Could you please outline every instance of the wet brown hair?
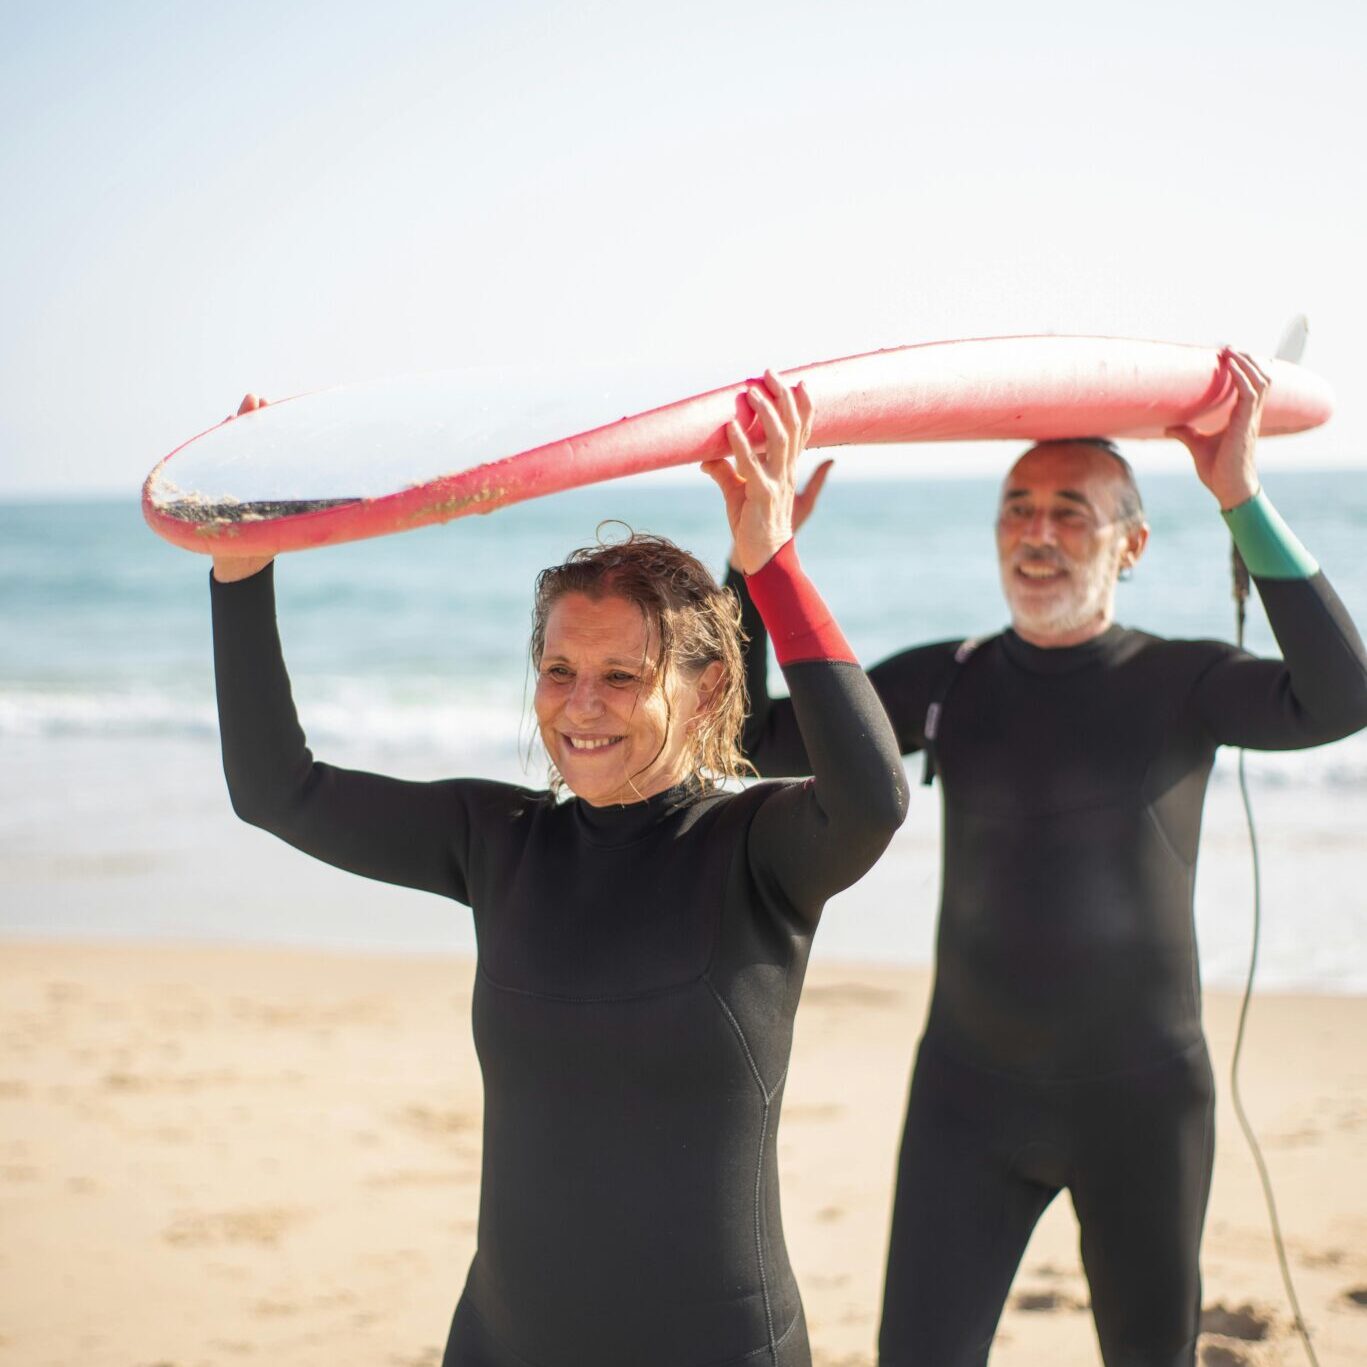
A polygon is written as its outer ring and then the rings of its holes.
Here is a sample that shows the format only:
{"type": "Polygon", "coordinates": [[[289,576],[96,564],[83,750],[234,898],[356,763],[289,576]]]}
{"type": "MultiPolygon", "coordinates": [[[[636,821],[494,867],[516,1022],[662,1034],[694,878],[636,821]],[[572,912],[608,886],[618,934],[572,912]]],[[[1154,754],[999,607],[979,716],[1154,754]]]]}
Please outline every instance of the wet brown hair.
{"type": "MultiPolygon", "coordinates": [[[[695,677],[716,660],[723,665],[722,677],[704,710],[699,712],[690,733],[691,775],[707,788],[756,772],[740,751],[740,735],[746,712],[740,605],[733,593],[721,587],[700,560],[664,537],[628,530],[624,540],[610,542],[603,539],[604,524],[599,526],[597,544],[572,551],[561,564],[541,570],[535,584],[530,654],[533,671],[539,671],[550,611],[562,596],[578,592],[595,599],[618,596],[637,606],[644,615],[655,656],[645,662],[647,688],[664,690],[672,673],[695,677]]],[[[550,786],[558,794],[564,783],[552,764],[550,786]]]]}

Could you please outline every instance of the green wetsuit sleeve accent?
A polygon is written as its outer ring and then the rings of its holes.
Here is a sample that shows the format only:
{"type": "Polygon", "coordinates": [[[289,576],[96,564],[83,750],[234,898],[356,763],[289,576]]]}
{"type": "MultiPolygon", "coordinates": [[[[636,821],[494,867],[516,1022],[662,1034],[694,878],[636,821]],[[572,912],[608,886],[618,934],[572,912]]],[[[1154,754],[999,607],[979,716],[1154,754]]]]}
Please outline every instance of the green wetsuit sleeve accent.
{"type": "Polygon", "coordinates": [[[1292,532],[1273,506],[1262,489],[1243,503],[1221,513],[1252,576],[1270,579],[1308,579],[1319,571],[1317,563],[1292,532]]]}

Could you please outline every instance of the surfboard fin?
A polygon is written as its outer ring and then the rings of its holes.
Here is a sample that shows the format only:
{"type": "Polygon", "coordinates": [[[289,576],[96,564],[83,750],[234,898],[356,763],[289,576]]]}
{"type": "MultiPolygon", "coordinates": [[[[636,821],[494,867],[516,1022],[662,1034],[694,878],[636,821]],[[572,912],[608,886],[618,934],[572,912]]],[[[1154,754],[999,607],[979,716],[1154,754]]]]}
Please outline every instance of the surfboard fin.
{"type": "Polygon", "coordinates": [[[1284,329],[1275,353],[1275,359],[1299,365],[1304,354],[1308,337],[1308,320],[1305,314],[1298,314],[1293,316],[1284,329]]]}

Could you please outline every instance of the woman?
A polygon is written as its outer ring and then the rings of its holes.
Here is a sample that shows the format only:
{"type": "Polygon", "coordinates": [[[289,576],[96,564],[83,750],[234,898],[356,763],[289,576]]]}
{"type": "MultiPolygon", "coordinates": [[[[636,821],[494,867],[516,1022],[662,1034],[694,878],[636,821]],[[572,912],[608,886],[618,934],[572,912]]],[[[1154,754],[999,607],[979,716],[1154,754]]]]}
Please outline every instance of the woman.
{"type": "Polygon", "coordinates": [[[537,725],[554,769],[551,792],[465,778],[423,785],[314,763],[295,716],[274,622],[271,575],[262,560],[214,560],[215,651],[225,767],[236,812],[325,861],[374,878],[433,891],[472,906],[479,946],[473,1024],[486,1090],[478,1247],[447,1343],[444,1367],[803,1367],[810,1362],[802,1310],[782,1238],[776,1175],[776,1131],[792,1028],[811,937],[825,900],[867,871],[905,815],[906,787],[894,737],[866,679],[797,562],[792,547],[793,469],[811,426],[811,403],[771,374],[747,395],[765,435],[760,455],[735,421],[727,427],[735,459],[706,466],[723,491],[741,563],[784,667],[814,766],[814,780],[723,792],[714,777],[736,775],[744,700],[736,603],[693,557],[657,537],[580,551],[538,578],[532,645],[537,725]]]}

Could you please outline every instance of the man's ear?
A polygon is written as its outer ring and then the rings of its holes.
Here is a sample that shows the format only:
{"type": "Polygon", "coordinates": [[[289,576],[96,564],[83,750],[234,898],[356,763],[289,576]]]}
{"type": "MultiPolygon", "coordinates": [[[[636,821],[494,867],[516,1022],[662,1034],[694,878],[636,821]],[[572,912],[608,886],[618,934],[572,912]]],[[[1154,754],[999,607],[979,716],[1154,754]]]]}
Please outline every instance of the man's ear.
{"type": "Polygon", "coordinates": [[[1122,555],[1121,565],[1122,569],[1132,568],[1142,556],[1149,541],[1150,529],[1146,522],[1141,522],[1129,530],[1126,537],[1126,545],[1122,555]]]}

